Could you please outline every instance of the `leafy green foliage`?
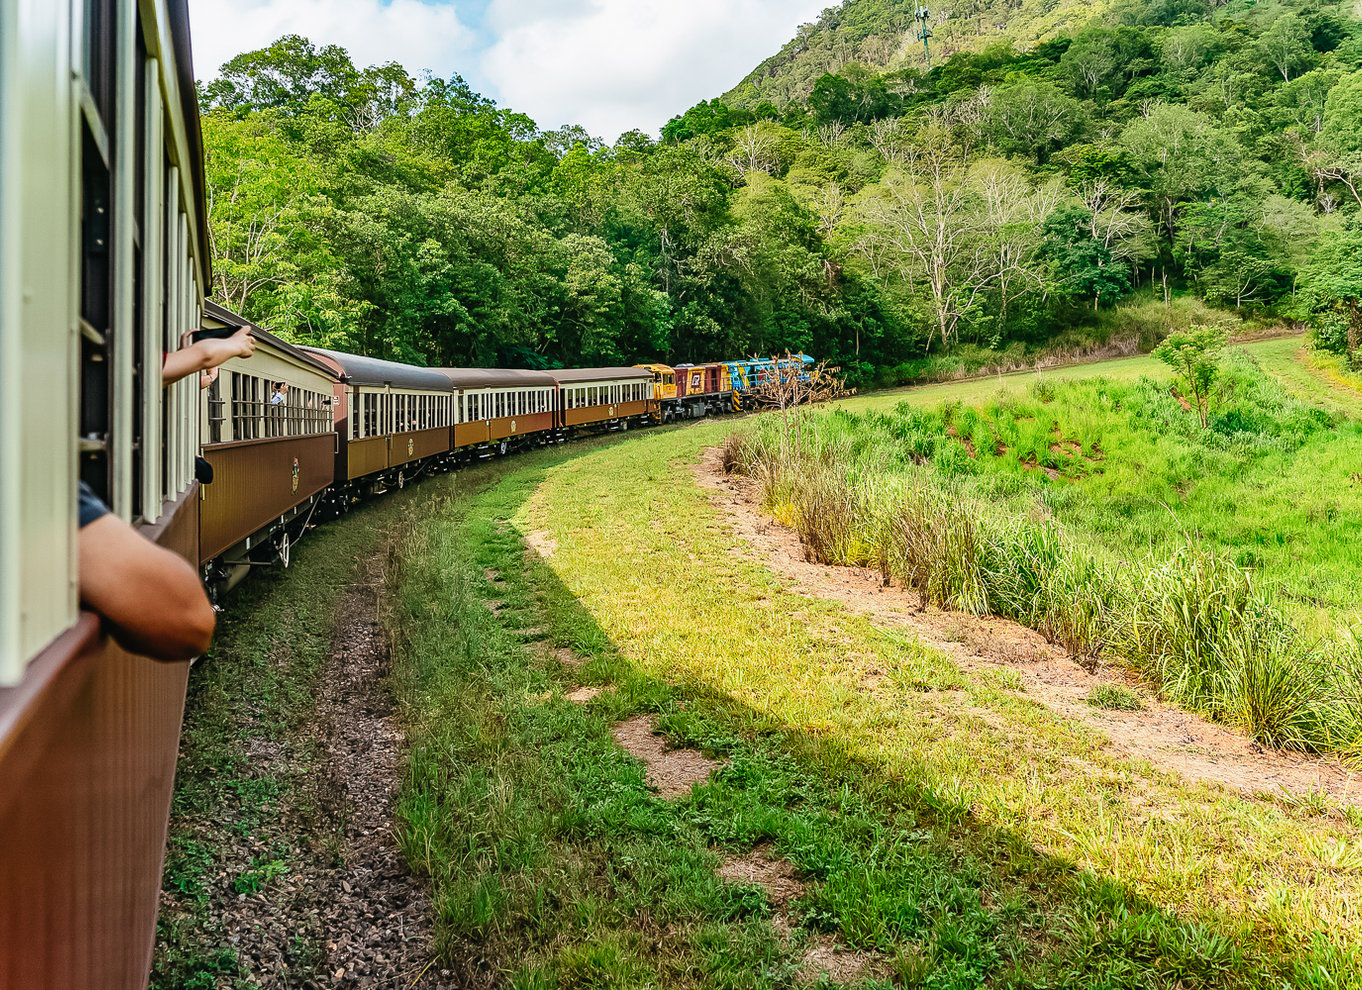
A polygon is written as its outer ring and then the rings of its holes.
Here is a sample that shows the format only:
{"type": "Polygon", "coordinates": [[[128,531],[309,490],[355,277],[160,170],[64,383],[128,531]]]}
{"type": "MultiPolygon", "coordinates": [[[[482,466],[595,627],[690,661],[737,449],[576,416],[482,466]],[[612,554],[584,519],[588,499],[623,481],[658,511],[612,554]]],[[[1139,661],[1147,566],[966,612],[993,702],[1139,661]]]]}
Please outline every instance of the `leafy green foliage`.
{"type": "Polygon", "coordinates": [[[524,366],[712,360],[759,351],[806,350],[844,366],[854,387],[960,346],[1047,351],[1102,339],[1112,310],[1131,307],[1134,292],[1157,295],[1171,313],[1176,296],[1189,295],[1252,320],[1341,314],[1362,328],[1346,262],[1335,276],[1312,259],[1346,255],[1362,205],[1362,28],[1345,13],[1295,0],[1254,6],[1181,0],[1111,5],[1025,1],[936,11],[931,64],[921,61],[912,9],[878,0],[850,0],[825,14],[729,96],[700,102],[665,125],[658,141],[633,131],[609,147],[574,125],[549,131],[475,93],[459,76],[415,82],[393,66],[355,67],[343,51],[294,36],[232,60],[202,89],[218,294],[229,305],[293,338],[421,363],[524,366]]]}
{"type": "Polygon", "coordinates": [[[1174,369],[1178,384],[1194,404],[1202,427],[1207,428],[1213,390],[1220,372],[1219,361],[1221,351],[1229,340],[1225,330],[1219,326],[1197,325],[1186,331],[1178,331],[1171,334],[1154,350],[1154,355],[1174,369]]]}

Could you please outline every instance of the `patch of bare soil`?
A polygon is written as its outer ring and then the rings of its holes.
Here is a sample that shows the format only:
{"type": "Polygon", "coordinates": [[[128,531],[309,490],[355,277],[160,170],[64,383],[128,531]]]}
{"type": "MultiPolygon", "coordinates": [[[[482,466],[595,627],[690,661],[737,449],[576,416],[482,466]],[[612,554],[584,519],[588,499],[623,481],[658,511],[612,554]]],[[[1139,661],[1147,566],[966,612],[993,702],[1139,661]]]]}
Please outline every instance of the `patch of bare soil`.
{"type": "Polygon", "coordinates": [[[552,558],[558,548],[557,540],[545,531],[535,531],[528,534],[525,538],[525,544],[542,558],[547,559],[552,558]]]}
{"type": "Polygon", "coordinates": [[[802,981],[813,983],[826,979],[839,984],[847,984],[887,975],[883,958],[876,954],[853,950],[842,946],[829,936],[821,935],[816,938],[803,955],[799,975],[802,981]]]}
{"type": "MultiPolygon", "coordinates": [[[[790,902],[802,896],[806,889],[792,865],[785,859],[772,856],[768,847],[761,846],[741,856],[729,857],[716,872],[719,877],[732,883],[752,884],[761,886],[775,910],[772,924],[782,944],[788,945],[795,936],[795,927],[786,911],[790,902]]],[[[828,934],[815,934],[801,952],[799,977],[802,982],[814,983],[826,978],[837,983],[848,983],[887,975],[886,961],[881,954],[850,949],[828,934]]]]}
{"type": "Polygon", "coordinates": [[[319,876],[329,959],[328,966],[338,986],[429,988],[453,986],[451,975],[434,965],[435,953],[428,885],[408,871],[396,843],[393,808],[404,767],[404,741],[387,681],[391,659],[376,617],[381,584],[372,573],[342,601],[335,644],[322,678],[318,709],[329,750],[329,773],[344,809],[340,865],[319,876]]]}
{"type": "Polygon", "coordinates": [[[578,704],[586,704],[598,697],[604,693],[604,689],[597,687],[582,686],[577,688],[565,695],[566,700],[578,704]]]}
{"type": "Polygon", "coordinates": [[[544,661],[555,661],[572,670],[580,669],[586,661],[572,649],[565,647],[553,647],[551,643],[542,639],[528,643],[528,647],[532,653],[544,661]]]}
{"type": "MultiPolygon", "coordinates": [[[[221,919],[222,931],[255,982],[267,987],[386,988],[451,988],[459,984],[437,965],[427,884],[409,873],[395,842],[393,803],[403,771],[404,745],[386,680],[390,657],[376,618],[376,601],[381,585],[374,567],[345,594],[339,607],[332,651],[321,676],[314,727],[305,740],[289,740],[293,749],[319,748],[321,757],[308,773],[300,807],[285,807],[274,829],[266,825],[256,842],[263,842],[271,831],[311,837],[289,856],[290,872],[225,906],[221,919]]],[[[255,771],[283,776],[290,772],[288,747],[257,745],[249,748],[255,771]]]]}
{"type": "Polygon", "coordinates": [[[709,449],[696,469],[697,480],[749,547],[753,557],[793,584],[798,593],[833,600],[883,626],[909,630],[922,641],[949,654],[966,671],[1008,670],[1018,673],[1026,696],[1068,718],[1102,731],[1117,750],[1194,781],[1216,783],[1247,793],[1271,796],[1325,793],[1345,803],[1356,803],[1362,795],[1362,781],[1335,760],[1263,749],[1244,735],[1143,694],[1146,706],[1142,711],[1112,711],[1095,708],[1085,701],[1095,687],[1107,682],[1133,683],[1125,673],[1109,666],[1091,672],[1033,630],[1007,620],[921,608],[916,592],[884,586],[880,573],[866,569],[827,566],[808,562],[797,535],[760,512],[753,482],[723,472],[720,449],[709,449]]]}
{"type": "Polygon", "coordinates": [[[763,845],[741,856],[731,857],[724,862],[716,873],[719,877],[732,883],[752,884],[762,887],[774,907],[781,908],[805,893],[805,885],[797,878],[795,868],[786,859],[772,857],[768,848],[763,845]]]}
{"type": "Polygon", "coordinates": [[[722,762],[707,758],[700,752],[689,749],[668,749],[664,738],[657,733],[654,718],[639,716],[616,725],[612,730],[615,740],[622,748],[645,764],[645,781],[666,801],[689,794],[693,786],[706,780],[714,770],[722,766],[722,762]]]}

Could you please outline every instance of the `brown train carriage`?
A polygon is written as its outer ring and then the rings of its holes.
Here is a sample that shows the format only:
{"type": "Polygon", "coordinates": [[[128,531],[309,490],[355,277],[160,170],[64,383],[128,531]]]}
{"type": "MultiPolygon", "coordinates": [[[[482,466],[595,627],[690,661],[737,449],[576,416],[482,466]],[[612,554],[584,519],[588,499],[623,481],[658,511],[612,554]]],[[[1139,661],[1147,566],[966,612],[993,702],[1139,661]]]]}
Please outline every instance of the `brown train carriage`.
{"type": "Polygon", "coordinates": [[[649,369],[636,367],[613,367],[607,368],[557,370],[550,372],[559,386],[558,425],[562,429],[613,427],[627,429],[631,422],[641,422],[657,414],[658,402],[654,395],[654,375],[649,369]]]}
{"type": "Polygon", "coordinates": [[[544,372],[508,369],[441,369],[455,393],[455,408],[451,447],[455,451],[474,450],[493,445],[502,453],[531,439],[540,439],[551,435],[555,428],[556,381],[544,372]]]}
{"type": "Polygon", "coordinates": [[[0,780],[0,986],[38,990],[135,990],[145,985],[152,958],[166,831],[189,665],[131,656],[103,635],[97,617],[78,611],[77,482],[81,478],[144,537],[197,563],[199,495],[193,472],[197,408],[194,381],[161,388],[161,358],[197,320],[210,277],[200,131],[185,0],[88,1],[0,4],[0,266],[0,403],[0,780]]]}
{"type": "Polygon", "coordinates": [[[309,347],[302,349],[338,374],[332,409],[338,441],[335,472],[336,483],[362,483],[378,489],[391,482],[401,487],[426,460],[449,452],[453,419],[453,394],[449,379],[440,371],[309,347]]]}
{"type": "Polygon", "coordinates": [[[211,302],[206,306],[203,324],[206,329],[248,327],[258,346],[252,358],[230,360],[204,395],[202,455],[213,471],[213,483],[204,487],[200,511],[200,553],[203,563],[214,562],[215,587],[222,590],[244,575],[250,563],[267,563],[281,555],[287,562],[289,526],[302,516],[305,520],[334,478],[337,440],[332,409],[338,377],[335,371],[303,351],[211,302]],[[276,393],[278,382],[289,387],[276,393]]]}

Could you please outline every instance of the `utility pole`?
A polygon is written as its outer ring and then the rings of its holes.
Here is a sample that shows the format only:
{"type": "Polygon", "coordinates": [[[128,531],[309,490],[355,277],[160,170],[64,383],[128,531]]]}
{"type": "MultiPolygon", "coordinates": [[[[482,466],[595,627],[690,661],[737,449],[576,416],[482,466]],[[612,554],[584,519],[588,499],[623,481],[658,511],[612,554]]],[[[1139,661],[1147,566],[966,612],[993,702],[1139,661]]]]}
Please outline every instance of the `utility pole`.
{"type": "Polygon", "coordinates": [[[930,11],[925,5],[915,9],[915,18],[919,29],[916,37],[923,43],[925,60],[924,67],[930,67],[930,53],[929,40],[932,36],[932,32],[929,26],[930,11]]]}

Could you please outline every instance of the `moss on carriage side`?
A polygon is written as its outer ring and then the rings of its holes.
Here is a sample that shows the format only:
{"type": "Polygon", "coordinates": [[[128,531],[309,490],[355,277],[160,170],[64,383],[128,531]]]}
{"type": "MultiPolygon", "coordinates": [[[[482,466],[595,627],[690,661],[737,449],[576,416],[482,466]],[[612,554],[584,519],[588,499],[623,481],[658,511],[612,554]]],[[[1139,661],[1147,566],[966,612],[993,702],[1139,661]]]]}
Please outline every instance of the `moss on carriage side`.
{"type": "Polygon", "coordinates": [[[788,986],[797,980],[808,944],[823,937],[877,960],[874,978],[902,986],[1118,987],[1352,985],[1359,960],[1324,940],[1358,880],[1324,850],[1355,849],[1353,828],[1181,782],[1109,754],[1098,738],[989,683],[977,683],[937,652],[788,590],[745,556],[692,481],[693,461],[729,427],[704,425],[526,463],[494,487],[413,528],[399,578],[402,660],[413,727],[412,773],[401,804],[408,861],[432,876],[444,963],[467,979],[518,986],[788,986]],[[609,725],[650,712],[670,741],[725,758],[728,765],[686,799],[669,804],[647,794],[639,766],[612,744],[609,725]],[[720,857],[759,849],[789,860],[807,887],[780,920],[762,892],[713,883],[720,857]],[[614,686],[583,708],[563,697],[577,683],[614,686]],[[886,673],[880,689],[866,690],[861,675],[870,663],[886,673]]]}

